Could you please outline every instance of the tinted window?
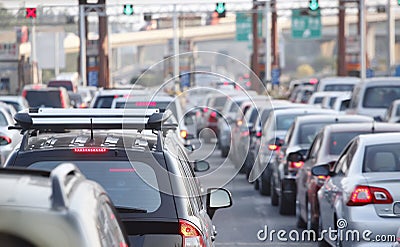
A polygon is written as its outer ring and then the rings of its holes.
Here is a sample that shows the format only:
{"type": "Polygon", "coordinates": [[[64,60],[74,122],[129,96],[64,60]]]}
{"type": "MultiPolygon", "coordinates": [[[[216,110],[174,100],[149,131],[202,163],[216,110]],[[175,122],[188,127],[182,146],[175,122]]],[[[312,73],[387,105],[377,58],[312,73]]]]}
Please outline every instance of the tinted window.
{"type": "Polygon", "coordinates": [[[296,115],[281,115],[276,117],[276,129],[279,130],[288,130],[290,126],[291,126],[294,121],[294,119],[298,116],[296,115]]]}
{"type": "Polygon", "coordinates": [[[222,108],[226,102],[226,98],[225,96],[223,97],[216,97],[214,103],[213,107],[217,108],[218,109],[222,109],[222,108]]]}
{"type": "Polygon", "coordinates": [[[115,97],[113,96],[100,96],[98,97],[97,98],[96,103],[95,103],[93,108],[111,108],[113,101],[115,97]]]}
{"type": "Polygon", "coordinates": [[[355,137],[363,133],[361,132],[340,132],[342,133],[337,132],[331,134],[329,144],[329,154],[332,155],[339,155],[350,141],[355,137]]]}
{"type": "Polygon", "coordinates": [[[314,102],[314,104],[321,104],[323,100],[323,97],[315,97],[314,102]]]}
{"type": "Polygon", "coordinates": [[[298,143],[301,144],[311,144],[314,139],[316,135],[326,124],[327,123],[316,123],[314,124],[304,124],[300,126],[299,133],[298,138],[299,136],[298,143]]]}
{"type": "Polygon", "coordinates": [[[354,87],[354,85],[352,84],[336,84],[338,85],[332,84],[334,85],[326,85],[323,91],[352,91],[354,87]]]}
{"type": "MultiPolygon", "coordinates": [[[[140,162],[118,161],[74,161],[74,163],[88,179],[95,181],[102,185],[112,200],[116,207],[121,206],[142,209],[147,211],[147,213],[156,211],[161,206],[161,197],[158,188],[154,188],[148,184],[157,185],[157,179],[154,170],[147,164],[140,162]]],[[[32,164],[28,167],[33,168],[51,170],[63,161],[41,161],[32,164]]]]}
{"type": "Polygon", "coordinates": [[[363,107],[368,108],[388,108],[394,100],[399,99],[400,99],[400,87],[396,86],[379,86],[375,87],[370,87],[366,89],[363,101],[363,107]]]}
{"type": "Polygon", "coordinates": [[[0,126],[8,126],[8,123],[6,117],[3,113],[0,112],[0,126]]]}
{"type": "Polygon", "coordinates": [[[350,102],[350,100],[344,100],[343,102],[342,100],[340,107],[340,111],[343,111],[349,108],[350,102]]]}
{"type": "Polygon", "coordinates": [[[73,85],[71,81],[51,81],[48,83],[48,87],[63,87],[68,91],[73,91],[73,85]]]}
{"type": "Polygon", "coordinates": [[[399,116],[400,116],[400,103],[398,106],[397,104],[396,114],[394,115],[399,116]]]}
{"type": "Polygon", "coordinates": [[[393,143],[389,144],[384,144],[374,145],[366,147],[365,152],[363,167],[363,172],[396,172],[400,171],[399,161],[400,149],[400,143],[393,143]]]}
{"type": "Polygon", "coordinates": [[[61,108],[62,106],[60,95],[60,91],[44,91],[28,90],[25,97],[31,107],[46,107],[61,108]]]}

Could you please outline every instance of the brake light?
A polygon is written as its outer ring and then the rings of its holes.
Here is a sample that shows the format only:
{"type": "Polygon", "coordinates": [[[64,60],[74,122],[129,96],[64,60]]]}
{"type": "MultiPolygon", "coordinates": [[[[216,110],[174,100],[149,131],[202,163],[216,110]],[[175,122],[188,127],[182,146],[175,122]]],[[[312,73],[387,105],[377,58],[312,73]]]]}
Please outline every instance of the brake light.
{"type": "Polygon", "coordinates": [[[180,136],[185,139],[187,138],[187,131],[185,130],[181,130],[180,132],[180,136]]]}
{"type": "Polygon", "coordinates": [[[297,162],[289,162],[289,168],[293,169],[297,169],[301,168],[304,164],[304,163],[303,161],[299,161],[297,162]]]}
{"type": "Polygon", "coordinates": [[[248,131],[244,131],[240,133],[241,138],[242,137],[245,137],[250,135],[250,131],[246,130],[248,131]]]}
{"type": "Polygon", "coordinates": [[[320,175],[322,176],[317,176],[318,179],[324,180],[328,177],[326,176],[320,175]]]}
{"type": "Polygon", "coordinates": [[[60,91],[60,95],[61,105],[62,108],[66,108],[67,107],[64,96],[62,92],[63,91],[60,91]]]}
{"type": "Polygon", "coordinates": [[[124,243],[125,242],[120,242],[119,247],[128,247],[128,244],[124,243]]]}
{"type": "Polygon", "coordinates": [[[27,90],[23,90],[22,95],[22,97],[26,98],[27,92],[27,90]]]}
{"type": "Polygon", "coordinates": [[[309,81],[310,84],[314,85],[318,83],[318,79],[316,78],[311,78],[309,81]]]}
{"type": "Polygon", "coordinates": [[[270,144],[269,146],[268,144],[268,149],[271,151],[279,151],[279,147],[280,148],[278,145],[274,144],[270,144]]]}
{"type": "Polygon", "coordinates": [[[211,117],[216,118],[217,115],[216,112],[212,112],[210,115],[211,117]]]}
{"type": "Polygon", "coordinates": [[[114,98],[119,98],[121,96],[117,95],[114,95],[114,98]]]}
{"type": "Polygon", "coordinates": [[[205,245],[202,237],[198,229],[191,223],[185,220],[179,220],[180,228],[180,233],[183,239],[183,247],[204,247],[205,245]]]}
{"type": "Polygon", "coordinates": [[[228,84],[229,86],[229,82],[224,82],[223,85],[227,86],[228,84]]]}
{"type": "Polygon", "coordinates": [[[82,148],[74,148],[73,151],[75,153],[104,153],[108,152],[108,149],[106,148],[95,148],[89,147],[86,147],[82,148]]]}
{"type": "Polygon", "coordinates": [[[206,113],[207,113],[209,109],[206,107],[204,109],[203,107],[203,112],[206,113]]]}
{"type": "Polygon", "coordinates": [[[251,87],[252,84],[251,81],[247,81],[246,84],[247,87],[251,87]]]}
{"type": "Polygon", "coordinates": [[[393,199],[389,192],[386,189],[375,187],[366,186],[358,185],[354,190],[351,195],[349,200],[347,203],[348,206],[361,206],[369,204],[389,204],[393,203],[393,199]]]}
{"type": "Polygon", "coordinates": [[[0,144],[2,145],[6,145],[11,143],[12,142],[11,138],[10,138],[6,136],[0,136],[0,144]]]}
{"type": "Polygon", "coordinates": [[[261,131],[257,131],[256,134],[257,137],[261,137],[262,136],[262,132],[261,131]]]}

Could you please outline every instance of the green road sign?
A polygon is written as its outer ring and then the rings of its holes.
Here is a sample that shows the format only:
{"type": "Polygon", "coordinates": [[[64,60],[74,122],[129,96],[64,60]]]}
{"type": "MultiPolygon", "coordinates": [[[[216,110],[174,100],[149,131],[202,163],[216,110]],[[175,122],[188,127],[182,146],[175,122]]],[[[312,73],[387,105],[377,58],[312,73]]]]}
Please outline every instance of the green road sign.
{"type": "Polygon", "coordinates": [[[307,9],[292,9],[292,38],[299,39],[315,39],[321,37],[321,28],[322,30],[320,10],[314,11],[310,11],[307,9]]]}
{"type": "MultiPolygon", "coordinates": [[[[236,13],[236,40],[239,41],[248,41],[251,39],[252,35],[252,15],[249,13],[236,13]]],[[[262,12],[258,12],[258,34],[260,38],[262,35],[262,21],[263,17],[262,12]]]]}

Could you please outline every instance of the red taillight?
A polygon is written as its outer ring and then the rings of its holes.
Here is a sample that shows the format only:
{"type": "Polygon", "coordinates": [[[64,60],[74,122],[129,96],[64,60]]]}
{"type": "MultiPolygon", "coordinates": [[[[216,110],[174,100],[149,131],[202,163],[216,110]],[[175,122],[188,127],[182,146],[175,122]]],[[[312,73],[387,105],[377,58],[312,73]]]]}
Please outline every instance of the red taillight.
{"type": "Polygon", "coordinates": [[[270,144],[269,146],[268,144],[268,149],[271,151],[279,151],[280,146],[279,148],[279,146],[274,144],[270,144]]]}
{"type": "Polygon", "coordinates": [[[326,176],[320,175],[322,176],[317,176],[318,179],[324,180],[328,177],[326,176]]]}
{"type": "Polygon", "coordinates": [[[389,204],[393,203],[393,199],[389,192],[386,189],[375,187],[366,186],[358,185],[354,190],[351,195],[349,200],[347,203],[348,206],[361,206],[369,204],[389,204]]]}
{"type": "Polygon", "coordinates": [[[128,247],[128,244],[124,243],[125,242],[120,242],[119,247],[128,247]]]}
{"type": "Polygon", "coordinates": [[[187,131],[185,130],[181,130],[180,132],[180,136],[185,139],[187,138],[187,131]]]}
{"type": "Polygon", "coordinates": [[[256,134],[257,137],[261,137],[262,136],[262,132],[261,131],[257,131],[256,134]]]}
{"type": "Polygon", "coordinates": [[[61,105],[62,108],[66,108],[67,107],[64,96],[62,92],[63,91],[60,91],[60,95],[61,105]]]}
{"type": "Polygon", "coordinates": [[[209,109],[207,108],[203,108],[203,112],[206,113],[207,113],[209,109]]]}
{"type": "Polygon", "coordinates": [[[304,164],[304,163],[303,161],[299,161],[297,162],[289,162],[289,168],[293,169],[297,169],[301,168],[304,164]]]}
{"type": "Polygon", "coordinates": [[[73,152],[78,153],[104,153],[108,152],[108,149],[106,148],[96,148],[87,147],[83,148],[75,148],[74,147],[73,152]]]}
{"type": "Polygon", "coordinates": [[[26,98],[27,92],[27,90],[23,90],[22,95],[22,97],[26,98]]]}
{"type": "Polygon", "coordinates": [[[224,82],[223,85],[227,86],[228,84],[229,86],[229,82],[224,82]]]}
{"type": "Polygon", "coordinates": [[[141,107],[155,107],[157,106],[157,102],[136,102],[135,105],[141,107]]]}
{"type": "Polygon", "coordinates": [[[216,112],[212,112],[210,115],[211,117],[216,118],[217,115],[216,112]]]}
{"type": "Polygon", "coordinates": [[[251,81],[247,81],[246,84],[247,87],[251,87],[252,84],[251,81]]]}
{"type": "Polygon", "coordinates": [[[180,233],[183,239],[183,247],[205,247],[204,242],[202,237],[198,229],[191,223],[185,220],[179,220],[180,228],[180,233]]]}
{"type": "Polygon", "coordinates": [[[240,133],[241,138],[242,137],[246,137],[250,135],[250,131],[246,130],[248,131],[244,131],[240,133]]]}
{"type": "Polygon", "coordinates": [[[311,78],[309,81],[310,84],[314,85],[318,83],[318,79],[316,78],[311,78]]]}
{"type": "Polygon", "coordinates": [[[7,145],[11,143],[12,142],[11,138],[10,138],[6,136],[0,136],[0,144],[3,145],[7,145]]]}

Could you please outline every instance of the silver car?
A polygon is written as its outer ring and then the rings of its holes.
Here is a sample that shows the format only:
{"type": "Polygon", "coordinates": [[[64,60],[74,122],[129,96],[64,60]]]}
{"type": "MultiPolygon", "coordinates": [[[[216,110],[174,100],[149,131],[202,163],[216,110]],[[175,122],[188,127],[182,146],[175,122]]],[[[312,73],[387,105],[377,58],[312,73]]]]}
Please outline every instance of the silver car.
{"type": "Polygon", "coordinates": [[[312,174],[316,176],[330,176],[318,192],[318,200],[320,207],[320,218],[319,226],[320,232],[325,231],[322,235],[327,243],[338,246],[390,246],[390,242],[394,242],[396,233],[400,222],[400,192],[399,188],[400,180],[400,133],[379,134],[360,135],[352,140],[342,153],[331,171],[328,164],[319,165],[312,168],[312,174]],[[330,236],[327,232],[337,230],[336,236],[330,236]],[[386,242],[378,241],[384,237],[386,242]]]}

